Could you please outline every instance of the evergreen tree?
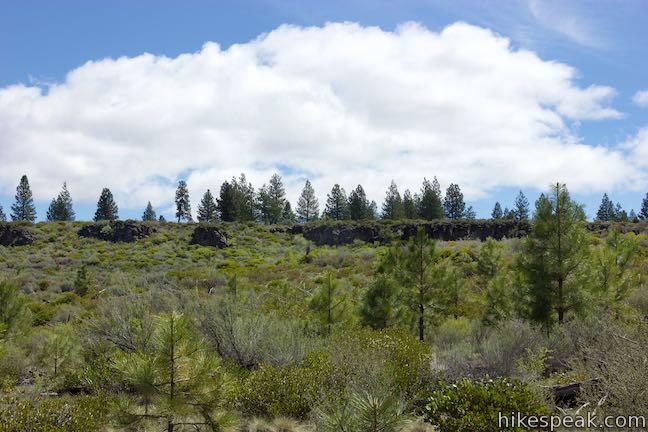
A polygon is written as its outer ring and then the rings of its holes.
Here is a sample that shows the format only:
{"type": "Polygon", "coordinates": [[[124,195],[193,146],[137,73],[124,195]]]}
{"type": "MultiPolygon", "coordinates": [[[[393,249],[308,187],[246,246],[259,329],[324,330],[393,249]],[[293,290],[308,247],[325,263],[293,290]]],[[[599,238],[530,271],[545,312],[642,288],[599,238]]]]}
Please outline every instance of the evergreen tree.
{"type": "Polygon", "coordinates": [[[217,222],[218,216],[217,206],[214,200],[214,198],[209,189],[208,189],[203,196],[198,208],[197,218],[199,222],[212,223],[217,222]]]}
{"type": "Polygon", "coordinates": [[[615,220],[616,216],[613,202],[608,197],[606,192],[603,197],[596,216],[597,220],[605,222],[615,220]]]}
{"type": "Polygon", "coordinates": [[[0,280],[0,325],[4,330],[4,338],[7,339],[15,335],[19,335],[30,328],[32,319],[30,309],[28,308],[29,298],[19,290],[17,286],[7,280],[0,280]]]}
{"type": "Polygon", "coordinates": [[[582,283],[577,277],[587,253],[587,237],[584,224],[585,214],[581,206],[572,201],[564,184],[556,184],[552,189],[551,197],[542,196],[537,200],[532,231],[524,243],[522,252],[519,258],[519,263],[527,283],[527,295],[530,318],[549,326],[554,320],[553,313],[556,312],[558,324],[563,324],[567,312],[577,310],[581,305],[582,295],[582,283]]]}
{"type": "Polygon", "coordinates": [[[373,220],[377,219],[378,215],[377,205],[375,201],[372,200],[369,205],[369,209],[368,213],[369,217],[367,217],[371,220],[373,220]]]}
{"type": "Polygon", "coordinates": [[[465,211],[464,214],[464,219],[469,220],[475,220],[476,218],[476,213],[472,206],[468,206],[465,211]]]}
{"type": "Polygon", "coordinates": [[[82,297],[86,295],[92,288],[93,282],[89,274],[85,265],[82,265],[77,272],[76,278],[74,282],[74,292],[78,295],[82,297]]]}
{"type": "Polygon", "coordinates": [[[435,176],[433,184],[424,178],[418,202],[418,212],[423,219],[428,220],[442,219],[444,216],[444,212],[441,200],[441,193],[439,184],[435,176]]]}
{"type": "Polygon", "coordinates": [[[492,212],[491,215],[492,219],[496,220],[503,219],[504,214],[502,210],[502,208],[499,202],[496,202],[492,212]]]}
{"type": "Polygon", "coordinates": [[[645,197],[642,201],[642,205],[638,216],[640,220],[648,220],[648,194],[647,192],[645,197]]]}
{"type": "Polygon", "coordinates": [[[111,192],[108,188],[103,188],[103,189],[99,198],[94,218],[95,221],[105,220],[109,221],[113,221],[118,219],[118,206],[114,201],[113,196],[111,192]]]}
{"type": "Polygon", "coordinates": [[[396,318],[397,312],[397,308],[395,304],[396,288],[391,279],[379,272],[365,294],[362,305],[361,312],[361,321],[363,325],[367,325],[377,330],[383,329],[393,324],[396,318]]]}
{"type": "Polygon", "coordinates": [[[277,174],[273,174],[269,182],[268,186],[264,185],[259,191],[258,196],[258,204],[260,213],[260,217],[263,222],[267,224],[276,224],[280,222],[285,205],[285,191],[281,177],[277,174]]]}
{"type": "Polygon", "coordinates": [[[301,223],[307,223],[314,220],[317,220],[319,216],[319,203],[317,199],[313,188],[309,180],[306,180],[305,184],[297,203],[297,208],[296,212],[297,216],[297,220],[301,223]]]}
{"type": "Polygon", "coordinates": [[[144,212],[142,216],[142,220],[145,221],[154,221],[158,218],[157,217],[155,210],[154,210],[150,201],[148,201],[147,205],[144,212]]]}
{"type": "Polygon", "coordinates": [[[231,222],[237,220],[236,197],[236,193],[235,186],[227,181],[225,181],[221,186],[217,205],[221,221],[231,222]]]}
{"type": "Polygon", "coordinates": [[[631,222],[638,222],[638,217],[634,209],[631,209],[630,213],[629,213],[628,217],[631,222]]]}
{"type": "Polygon", "coordinates": [[[135,399],[122,406],[121,414],[124,424],[143,430],[157,430],[162,427],[169,432],[190,429],[219,431],[224,429],[228,420],[218,409],[223,395],[223,374],[217,358],[194,333],[186,316],[174,313],[156,317],[151,350],[128,352],[117,357],[115,367],[129,387],[133,389],[135,399]]]}
{"type": "Polygon", "coordinates": [[[372,211],[370,207],[370,203],[367,198],[364,189],[359,183],[355,189],[353,189],[349,195],[348,203],[349,211],[349,215],[352,220],[374,219],[372,211]]]}
{"type": "Polygon", "coordinates": [[[418,217],[417,207],[409,189],[406,189],[403,195],[403,214],[406,219],[417,219],[418,217]]]}
{"type": "Polygon", "coordinates": [[[424,341],[425,335],[426,322],[429,321],[431,312],[440,305],[434,303],[439,299],[441,293],[443,276],[439,264],[441,256],[437,251],[434,241],[428,238],[423,228],[419,228],[416,234],[404,245],[399,244],[392,246],[381,265],[385,270],[399,285],[400,302],[412,310],[416,318],[419,340],[424,341]]]}
{"type": "Polygon", "coordinates": [[[402,198],[394,181],[392,180],[387,190],[385,200],[382,207],[382,218],[388,220],[395,220],[402,219],[404,215],[402,198]]]}
{"type": "Polygon", "coordinates": [[[517,220],[518,215],[517,214],[516,210],[510,209],[507,207],[505,207],[503,211],[503,218],[507,220],[517,220]]]}
{"type": "Polygon", "coordinates": [[[72,369],[68,365],[72,363],[78,356],[80,347],[71,330],[66,326],[60,326],[49,333],[38,350],[37,357],[41,363],[51,370],[50,378],[58,378],[61,373],[66,369],[72,369]]]}
{"type": "Polygon", "coordinates": [[[292,209],[290,202],[287,199],[285,202],[284,208],[282,212],[281,221],[283,223],[294,223],[296,220],[296,216],[292,209]]]}
{"type": "Polygon", "coordinates": [[[514,211],[515,219],[519,221],[528,220],[529,216],[529,203],[523,192],[520,190],[518,195],[515,200],[515,207],[514,211]]]}
{"type": "Polygon", "coordinates": [[[234,177],[232,180],[232,185],[234,188],[234,204],[236,219],[234,220],[245,222],[253,221],[257,219],[257,204],[255,190],[253,186],[250,182],[247,182],[246,176],[242,173],[237,181],[234,177]]]}
{"type": "Polygon", "coordinates": [[[5,222],[6,220],[6,216],[2,207],[2,205],[0,205],[0,222],[5,222]]]}
{"type": "Polygon", "coordinates": [[[331,193],[327,195],[327,200],[324,213],[325,217],[334,220],[345,220],[349,218],[349,211],[347,198],[344,189],[339,186],[339,184],[335,184],[331,191],[331,193]]]}
{"type": "Polygon", "coordinates": [[[175,195],[176,213],[175,215],[179,224],[182,221],[191,222],[193,221],[191,213],[191,208],[190,204],[189,193],[186,181],[180,179],[175,195]]]}
{"type": "Polygon", "coordinates": [[[160,215],[158,219],[159,222],[164,222],[162,223],[166,222],[166,220],[164,216],[162,215],[160,215]]]}
{"type": "Polygon", "coordinates": [[[73,221],[75,218],[75,213],[73,209],[71,196],[70,195],[65,182],[63,184],[62,190],[56,198],[51,201],[47,214],[47,221],[73,221]]]}
{"type": "Polygon", "coordinates": [[[346,299],[345,295],[339,293],[339,282],[333,276],[332,271],[327,271],[324,276],[321,284],[318,288],[310,301],[309,308],[313,311],[325,330],[326,335],[331,335],[333,325],[343,320],[346,313],[346,299]]]}
{"type": "Polygon", "coordinates": [[[446,217],[450,219],[460,219],[464,218],[465,214],[465,205],[464,198],[459,186],[453,183],[451,183],[446,192],[446,195],[444,201],[444,208],[446,217]]]}
{"type": "Polygon", "coordinates": [[[16,189],[15,203],[11,208],[12,211],[11,216],[12,220],[17,221],[25,221],[34,222],[36,218],[36,210],[33,201],[32,191],[31,191],[28,180],[26,175],[22,175],[20,182],[16,189]]]}
{"type": "Polygon", "coordinates": [[[623,222],[627,222],[628,220],[628,216],[627,212],[623,209],[620,203],[617,203],[615,207],[614,214],[614,220],[616,221],[623,222]]]}
{"type": "Polygon", "coordinates": [[[434,176],[433,179],[431,186],[432,190],[437,196],[442,203],[443,199],[443,198],[441,189],[440,184],[436,176],[434,176]]]}

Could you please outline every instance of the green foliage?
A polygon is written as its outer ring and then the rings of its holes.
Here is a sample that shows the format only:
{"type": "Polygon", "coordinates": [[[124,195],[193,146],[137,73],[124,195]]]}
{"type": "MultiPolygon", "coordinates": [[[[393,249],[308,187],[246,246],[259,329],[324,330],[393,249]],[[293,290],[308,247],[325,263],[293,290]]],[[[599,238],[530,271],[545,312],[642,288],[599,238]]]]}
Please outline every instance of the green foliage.
{"type": "Polygon", "coordinates": [[[608,198],[607,192],[603,196],[602,200],[596,215],[596,220],[601,221],[607,222],[608,221],[612,221],[616,219],[616,214],[613,202],[608,198]]]}
{"type": "Polygon", "coordinates": [[[207,425],[213,430],[220,430],[220,423],[223,419],[218,410],[221,401],[223,389],[223,380],[217,358],[210,353],[192,331],[186,316],[174,313],[157,316],[150,350],[125,353],[115,360],[115,367],[122,375],[124,380],[136,393],[137,402],[128,399],[120,407],[122,414],[121,421],[128,425],[143,423],[164,424],[169,432],[179,425],[207,425]]]}
{"type": "Polygon", "coordinates": [[[97,209],[95,213],[94,220],[97,221],[105,220],[108,221],[113,221],[118,219],[118,207],[113,198],[111,191],[107,188],[103,188],[97,204],[97,209]]]}
{"type": "Polygon", "coordinates": [[[441,431],[472,432],[481,432],[505,430],[524,431],[520,428],[498,428],[499,412],[504,416],[519,412],[522,415],[548,415],[548,410],[544,403],[537,400],[535,394],[522,382],[501,378],[494,380],[473,381],[464,378],[453,384],[443,383],[435,390],[426,407],[426,421],[438,426],[441,431]]]}
{"type": "MultiPolygon", "coordinates": [[[[44,368],[48,376],[55,380],[72,371],[79,359],[79,352],[80,348],[79,343],[69,327],[65,326],[60,326],[46,333],[43,343],[39,348],[38,357],[40,363],[44,368]]],[[[59,383],[57,381],[52,383],[59,383]]]]}
{"type": "Polygon", "coordinates": [[[361,321],[363,325],[367,325],[378,330],[383,329],[395,323],[397,317],[396,292],[396,287],[392,280],[383,274],[377,274],[368,290],[365,293],[361,309],[361,321]]]}
{"type": "Polygon", "coordinates": [[[297,220],[302,223],[307,223],[314,220],[317,220],[319,216],[319,202],[315,195],[315,192],[309,180],[306,180],[304,187],[298,200],[296,212],[297,220]]]}
{"type": "Polygon", "coordinates": [[[646,193],[646,195],[642,202],[641,208],[638,217],[642,220],[648,220],[648,193],[646,193]]]}
{"type": "Polygon", "coordinates": [[[260,189],[258,195],[258,204],[260,220],[267,224],[278,224],[282,219],[282,215],[286,205],[285,191],[281,177],[276,173],[271,176],[268,186],[264,184],[260,189]]]}
{"type": "Polygon", "coordinates": [[[320,351],[310,353],[301,363],[282,367],[275,367],[263,364],[243,379],[234,397],[234,405],[247,415],[271,417],[276,416],[284,416],[303,419],[307,417],[317,402],[327,395],[341,394],[343,382],[336,380],[335,368],[326,354],[320,351]]]}
{"type": "Polygon", "coordinates": [[[441,191],[436,176],[431,184],[428,180],[424,178],[423,183],[418,202],[418,214],[424,219],[429,220],[442,219],[444,216],[444,211],[441,199],[441,191]]]}
{"type": "Polygon", "coordinates": [[[83,265],[77,272],[76,278],[74,282],[74,291],[78,296],[82,297],[88,294],[91,290],[93,286],[93,281],[87,270],[87,266],[83,265]]]}
{"type": "Polygon", "coordinates": [[[31,314],[27,306],[28,298],[17,289],[16,285],[6,280],[0,280],[0,325],[4,331],[2,332],[3,338],[7,339],[15,335],[19,335],[27,330],[31,322],[31,314]]]}
{"type": "Polygon", "coordinates": [[[47,214],[47,221],[73,221],[75,218],[75,213],[72,206],[72,200],[66,184],[64,181],[62,190],[56,198],[51,201],[47,214]]]}
{"type": "Polygon", "coordinates": [[[327,200],[324,212],[324,216],[329,219],[336,220],[342,220],[349,219],[350,216],[349,211],[349,204],[347,200],[346,194],[343,188],[341,188],[339,184],[335,184],[330,192],[327,196],[327,200]]]}
{"type": "Polygon", "coordinates": [[[497,220],[502,219],[504,215],[502,208],[499,202],[496,202],[493,209],[491,214],[491,218],[497,220]]]}
{"type": "Polygon", "coordinates": [[[4,212],[2,205],[0,205],[0,222],[5,222],[6,220],[6,214],[4,212]]]}
{"type": "Polygon", "coordinates": [[[315,315],[321,326],[324,330],[323,333],[330,335],[334,325],[344,320],[348,312],[346,295],[340,293],[339,283],[334,277],[332,271],[327,271],[322,278],[322,282],[318,287],[309,304],[309,308],[315,315]]]}
{"type": "Polygon", "coordinates": [[[443,204],[446,218],[447,217],[450,219],[461,219],[465,217],[465,213],[466,207],[464,200],[463,194],[457,184],[452,183],[447,189],[445,198],[443,204]]]}
{"type": "MultiPolygon", "coordinates": [[[[515,204],[514,208],[511,212],[511,216],[514,216],[515,220],[522,221],[529,219],[529,203],[523,192],[520,190],[515,200],[515,204]]],[[[504,212],[504,217],[508,218],[507,212],[504,212]]]]}
{"type": "Polygon", "coordinates": [[[26,175],[23,175],[16,189],[15,202],[11,208],[12,212],[11,217],[13,221],[24,221],[33,222],[36,218],[36,210],[33,201],[32,191],[31,191],[28,180],[26,175]]]}
{"type": "Polygon", "coordinates": [[[349,217],[353,220],[357,220],[374,219],[374,212],[362,186],[360,184],[354,189],[353,189],[349,195],[348,203],[349,207],[349,217]]]}
{"type": "Polygon", "coordinates": [[[6,398],[0,399],[0,423],[2,431],[9,432],[84,432],[101,430],[107,421],[109,404],[104,396],[77,396],[75,397],[40,397],[32,399],[6,398]]]}
{"type": "Polygon", "coordinates": [[[155,211],[150,201],[149,201],[142,216],[142,220],[145,221],[153,221],[157,220],[157,216],[155,211]]]}
{"type": "Polygon", "coordinates": [[[389,220],[395,220],[402,219],[404,215],[403,201],[396,185],[394,181],[392,180],[387,190],[386,195],[384,202],[382,206],[382,219],[389,220]]]}
{"type": "Polygon", "coordinates": [[[197,218],[199,222],[212,223],[217,222],[218,218],[217,207],[214,198],[209,189],[208,188],[203,196],[198,208],[198,213],[197,218]]]}
{"type": "Polygon", "coordinates": [[[190,203],[189,193],[186,181],[180,180],[177,187],[175,197],[176,211],[175,215],[179,223],[183,221],[192,222],[191,208],[190,203]]]}

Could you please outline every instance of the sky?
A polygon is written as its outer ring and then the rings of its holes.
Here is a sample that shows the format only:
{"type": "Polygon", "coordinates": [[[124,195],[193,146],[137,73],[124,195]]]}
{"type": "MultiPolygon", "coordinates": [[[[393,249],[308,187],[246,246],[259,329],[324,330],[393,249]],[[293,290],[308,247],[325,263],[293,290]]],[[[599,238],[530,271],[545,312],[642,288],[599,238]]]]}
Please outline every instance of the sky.
{"type": "Polygon", "coordinates": [[[348,192],[360,183],[379,206],[392,179],[403,190],[419,191],[423,178],[438,177],[443,189],[456,182],[480,217],[489,217],[495,201],[509,207],[520,189],[532,201],[553,182],[563,181],[592,218],[604,192],[628,210],[638,210],[648,190],[648,71],[648,9],[641,0],[560,1],[544,0],[473,1],[457,0],[235,1],[46,1],[2,1],[0,16],[0,202],[7,215],[21,174],[28,175],[41,221],[48,205],[66,180],[79,220],[91,219],[102,187],[110,187],[119,206],[121,218],[139,218],[148,200],[165,216],[172,219],[174,190],[180,178],[188,182],[194,212],[206,188],[217,194],[222,182],[242,172],[258,188],[279,171],[293,207],[306,179],[311,179],[323,210],[327,194],[336,182],[348,192]]]}

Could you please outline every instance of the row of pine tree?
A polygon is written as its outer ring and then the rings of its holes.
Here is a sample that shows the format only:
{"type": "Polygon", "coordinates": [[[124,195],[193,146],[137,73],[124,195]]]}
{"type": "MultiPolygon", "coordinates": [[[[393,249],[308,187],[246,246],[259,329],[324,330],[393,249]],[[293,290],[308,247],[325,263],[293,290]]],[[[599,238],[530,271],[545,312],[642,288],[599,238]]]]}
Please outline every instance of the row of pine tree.
{"type": "MultiPolygon", "coordinates": [[[[213,223],[219,221],[231,222],[236,221],[246,222],[257,221],[268,224],[300,222],[305,223],[322,218],[332,220],[371,220],[381,218],[386,220],[417,219],[431,220],[440,219],[475,219],[475,212],[471,206],[466,206],[459,184],[450,184],[444,195],[435,176],[432,181],[424,178],[420,192],[413,194],[407,190],[401,195],[394,180],[389,186],[380,212],[375,201],[369,201],[362,186],[358,185],[348,194],[336,183],[327,197],[324,209],[320,214],[319,203],[310,181],[306,180],[294,212],[286,196],[281,176],[273,174],[268,183],[256,190],[242,173],[239,178],[234,177],[221,185],[219,196],[215,197],[209,189],[204,194],[198,206],[197,218],[199,222],[213,223]]],[[[615,205],[605,193],[596,216],[598,221],[627,221],[648,220],[648,192],[643,200],[639,214],[632,210],[628,214],[619,203],[615,205]]],[[[15,202],[11,207],[11,220],[36,221],[36,212],[27,176],[23,175],[16,190],[15,202]]],[[[75,217],[71,196],[64,182],[61,192],[51,202],[47,211],[47,221],[74,221],[75,217]]],[[[528,220],[529,216],[529,202],[521,190],[512,209],[504,208],[497,201],[491,214],[492,219],[528,220]]],[[[180,180],[175,194],[176,218],[179,222],[193,222],[187,182],[180,180]]],[[[94,220],[118,220],[118,207],[110,190],[105,187],[100,194],[94,220]]],[[[141,219],[145,221],[164,220],[162,215],[158,217],[152,205],[149,201],[141,219]]],[[[6,216],[0,204],[0,221],[6,221],[6,216]]]]}

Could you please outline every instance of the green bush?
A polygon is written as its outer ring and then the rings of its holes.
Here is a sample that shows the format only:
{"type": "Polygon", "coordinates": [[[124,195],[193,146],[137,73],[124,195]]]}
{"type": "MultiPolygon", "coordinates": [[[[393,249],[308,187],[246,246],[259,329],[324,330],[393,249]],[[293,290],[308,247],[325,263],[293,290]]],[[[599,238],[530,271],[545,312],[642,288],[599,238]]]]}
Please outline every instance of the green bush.
{"type": "Polygon", "coordinates": [[[504,430],[522,431],[525,429],[517,428],[498,429],[499,413],[510,417],[511,413],[519,413],[523,415],[548,415],[548,408],[544,403],[537,400],[535,395],[525,383],[502,378],[491,380],[474,381],[464,378],[453,384],[443,383],[435,390],[426,407],[426,421],[438,426],[441,432],[449,431],[456,432],[486,432],[504,430]]]}
{"type": "Polygon", "coordinates": [[[62,397],[27,399],[21,400],[13,398],[0,399],[0,429],[5,432],[84,432],[101,430],[107,421],[107,404],[105,400],[92,396],[79,396],[75,397],[62,397]]]}
{"type": "Polygon", "coordinates": [[[247,415],[269,417],[283,416],[302,419],[308,416],[314,406],[320,399],[328,397],[335,397],[342,392],[343,383],[336,380],[334,367],[324,352],[312,352],[299,364],[276,368],[265,364],[242,380],[235,396],[235,406],[247,415]]]}

